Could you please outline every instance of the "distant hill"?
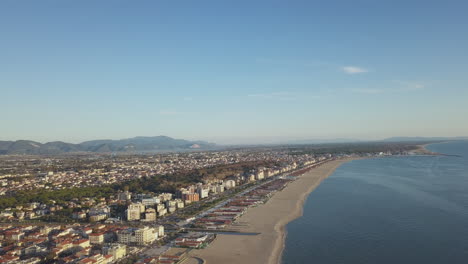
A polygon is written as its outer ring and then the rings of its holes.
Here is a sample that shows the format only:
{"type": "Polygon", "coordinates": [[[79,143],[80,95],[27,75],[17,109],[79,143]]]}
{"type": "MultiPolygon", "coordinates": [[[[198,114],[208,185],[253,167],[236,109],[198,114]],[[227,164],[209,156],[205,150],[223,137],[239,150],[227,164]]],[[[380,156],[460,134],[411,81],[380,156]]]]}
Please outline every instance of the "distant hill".
{"type": "Polygon", "coordinates": [[[468,137],[392,137],[383,140],[381,141],[390,142],[411,142],[430,141],[436,141],[455,140],[468,140],[468,137]]]}
{"type": "Polygon", "coordinates": [[[17,154],[39,155],[44,154],[58,154],[76,152],[92,152],[96,153],[117,152],[149,152],[172,151],[177,151],[201,149],[212,149],[216,147],[216,144],[203,141],[192,141],[180,139],[176,139],[165,136],[156,136],[154,137],[136,137],[127,139],[115,140],[97,140],[87,141],[79,144],[75,144],[58,141],[52,142],[48,142],[44,144],[38,142],[26,140],[8,141],[0,141],[0,155],[17,154]]]}

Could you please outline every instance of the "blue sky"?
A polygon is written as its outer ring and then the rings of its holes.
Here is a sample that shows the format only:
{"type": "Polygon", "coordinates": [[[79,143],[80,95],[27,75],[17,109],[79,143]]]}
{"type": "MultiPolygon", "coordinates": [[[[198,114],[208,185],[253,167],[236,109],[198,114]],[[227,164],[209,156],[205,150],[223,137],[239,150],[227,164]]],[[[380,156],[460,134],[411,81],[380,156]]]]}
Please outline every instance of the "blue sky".
{"type": "Polygon", "coordinates": [[[0,2],[0,140],[31,139],[41,141],[58,140],[76,142],[92,139],[162,135],[190,139],[202,139],[222,143],[262,143],[298,139],[348,138],[375,139],[393,136],[468,136],[468,3],[461,1],[221,1],[46,1],[5,0],[0,2]]]}

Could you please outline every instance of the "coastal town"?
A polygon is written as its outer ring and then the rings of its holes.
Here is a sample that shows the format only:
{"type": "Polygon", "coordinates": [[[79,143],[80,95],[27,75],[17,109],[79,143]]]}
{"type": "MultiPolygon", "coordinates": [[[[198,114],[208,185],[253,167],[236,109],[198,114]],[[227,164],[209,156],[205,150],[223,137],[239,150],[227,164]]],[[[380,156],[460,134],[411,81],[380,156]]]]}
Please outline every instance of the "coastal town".
{"type": "MultiPolygon", "coordinates": [[[[0,199],[0,218],[2,222],[0,229],[0,263],[193,263],[198,263],[191,250],[207,248],[216,238],[219,232],[244,232],[239,220],[250,208],[260,206],[300,176],[330,161],[358,155],[329,153],[320,154],[298,153],[269,149],[265,150],[245,150],[187,153],[173,153],[154,155],[118,155],[54,156],[47,157],[14,155],[2,157],[0,181],[2,195],[0,199]],[[156,181],[166,184],[151,187],[156,181]],[[29,200],[23,200],[30,194],[29,200]]],[[[401,152],[378,152],[364,154],[370,156],[400,155],[401,152]]]]}

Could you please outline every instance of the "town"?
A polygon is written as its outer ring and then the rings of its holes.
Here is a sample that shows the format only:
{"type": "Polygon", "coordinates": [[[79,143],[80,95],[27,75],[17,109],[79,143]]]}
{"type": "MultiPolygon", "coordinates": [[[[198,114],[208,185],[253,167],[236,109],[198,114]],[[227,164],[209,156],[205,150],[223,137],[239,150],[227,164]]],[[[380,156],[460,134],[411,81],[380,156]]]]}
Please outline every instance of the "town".
{"type": "MultiPolygon", "coordinates": [[[[179,263],[190,260],[189,250],[207,247],[215,238],[218,231],[236,232],[236,220],[250,208],[267,202],[272,195],[286,186],[298,176],[330,160],[359,154],[345,154],[329,153],[315,154],[272,149],[244,150],[186,153],[174,153],[154,155],[103,155],[46,157],[14,155],[2,157],[0,181],[2,186],[0,201],[0,218],[3,224],[0,228],[0,263],[179,263]]],[[[400,155],[401,151],[379,152],[358,155],[400,155]]]]}

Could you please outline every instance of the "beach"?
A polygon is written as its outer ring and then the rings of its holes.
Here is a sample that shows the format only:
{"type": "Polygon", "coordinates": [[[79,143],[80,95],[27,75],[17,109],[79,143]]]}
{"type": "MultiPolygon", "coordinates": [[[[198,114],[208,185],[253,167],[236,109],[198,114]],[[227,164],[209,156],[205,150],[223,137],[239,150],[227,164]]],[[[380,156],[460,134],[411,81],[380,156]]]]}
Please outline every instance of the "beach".
{"type": "Polygon", "coordinates": [[[422,145],[417,145],[417,148],[411,151],[412,154],[421,155],[442,155],[439,153],[433,152],[427,149],[426,146],[430,145],[428,144],[424,144],[422,145]]]}
{"type": "Polygon", "coordinates": [[[191,251],[191,255],[201,258],[208,264],[221,263],[227,264],[232,263],[254,264],[263,263],[268,263],[275,264],[280,263],[286,235],[285,226],[291,221],[301,216],[303,211],[303,206],[308,194],[314,190],[320,183],[330,175],[343,163],[353,159],[348,157],[347,159],[333,160],[313,169],[298,177],[298,179],[288,184],[283,190],[276,193],[264,204],[250,209],[229,229],[237,229],[238,231],[260,233],[257,235],[231,235],[219,234],[213,243],[205,249],[191,251]]]}

